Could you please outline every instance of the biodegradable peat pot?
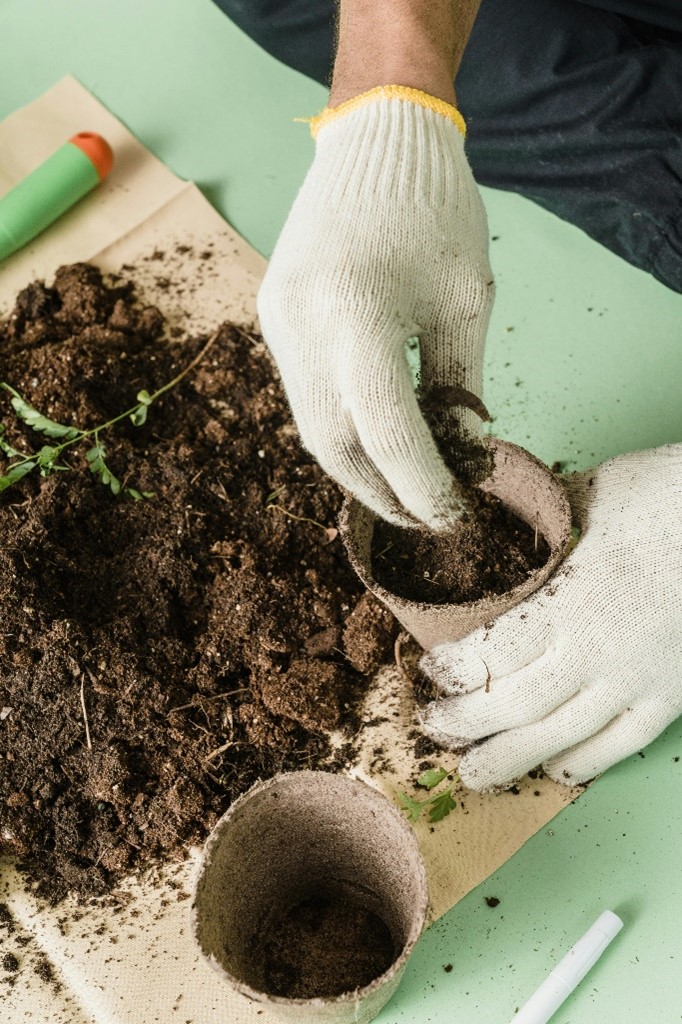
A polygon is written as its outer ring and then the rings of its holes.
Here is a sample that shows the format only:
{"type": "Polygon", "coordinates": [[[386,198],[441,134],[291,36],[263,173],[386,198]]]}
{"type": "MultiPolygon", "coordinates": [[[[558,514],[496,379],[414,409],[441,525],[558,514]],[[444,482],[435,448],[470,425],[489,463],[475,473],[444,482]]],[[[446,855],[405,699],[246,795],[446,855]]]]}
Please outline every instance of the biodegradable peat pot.
{"type": "Polygon", "coordinates": [[[554,572],[564,557],[571,540],[571,510],[562,484],[542,462],[520,447],[495,438],[489,438],[486,442],[492,451],[494,462],[492,473],[479,487],[499,498],[516,515],[534,528],[536,524],[551,549],[548,561],[540,568],[532,572],[522,584],[501,595],[461,604],[429,604],[408,600],[389,591],[375,580],[373,573],[371,554],[376,515],[353,498],[346,499],[340,519],[340,528],[351,563],[365,586],[389,608],[407,631],[427,650],[440,643],[457,640],[512,608],[539,588],[554,572]]]}
{"type": "MultiPolygon", "coordinates": [[[[383,795],[363,783],[343,776],[313,770],[280,774],[251,788],[232,805],[207,840],[195,887],[191,912],[194,935],[205,958],[233,989],[267,1008],[269,1015],[294,1024],[367,1024],[395,992],[412,950],[423,928],[428,903],[426,872],[412,829],[397,809],[383,795]],[[390,963],[381,974],[363,986],[337,995],[300,998],[272,994],[267,952],[278,923],[290,908],[321,898],[340,908],[354,905],[380,919],[388,939],[390,963]]],[[[343,954],[337,952],[339,969],[343,968],[343,954]]],[[[218,1017],[215,1024],[228,1024],[228,1019],[218,1017]]],[[[320,951],[327,958],[330,949],[320,951]]]]}

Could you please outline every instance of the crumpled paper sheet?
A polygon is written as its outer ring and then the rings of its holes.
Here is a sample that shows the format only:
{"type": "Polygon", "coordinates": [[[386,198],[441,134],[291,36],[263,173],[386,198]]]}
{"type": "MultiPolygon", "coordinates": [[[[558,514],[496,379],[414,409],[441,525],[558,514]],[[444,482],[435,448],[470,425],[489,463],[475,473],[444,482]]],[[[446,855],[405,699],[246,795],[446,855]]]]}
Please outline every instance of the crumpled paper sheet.
{"type": "MultiPolygon", "coordinates": [[[[207,330],[228,317],[245,323],[255,319],[255,293],[266,264],[213,209],[193,184],[179,180],[143,146],[73,78],[66,78],[42,97],[0,123],[0,195],[79,130],[94,130],[108,138],[117,155],[116,167],[107,181],[34,242],[0,266],[0,311],[8,311],[18,290],[35,277],[51,277],[58,265],[79,260],[93,261],[111,273],[131,264],[148,300],[157,304],[174,323],[192,323],[192,331],[207,330]],[[174,255],[174,277],[193,283],[179,295],[158,282],[165,264],[149,258],[156,251],[175,252],[178,244],[189,246],[181,271],[174,255]],[[204,262],[196,255],[211,245],[215,256],[204,262]]],[[[84,907],[68,900],[56,908],[42,907],[27,890],[10,860],[0,860],[0,904],[5,904],[12,918],[9,926],[0,919],[0,953],[13,952],[21,964],[13,985],[0,973],[0,1021],[4,1024],[169,1024],[271,1024],[271,1015],[230,992],[197,954],[189,930],[188,898],[200,851],[191,850],[185,863],[168,865],[120,885],[116,908],[95,902],[84,907]]],[[[524,779],[517,795],[483,796],[460,790],[457,810],[432,829],[425,820],[414,827],[428,867],[432,921],[492,873],[577,794],[550,781],[524,779]]],[[[364,713],[361,760],[352,771],[395,800],[399,791],[413,792],[411,783],[420,772],[409,733],[417,727],[409,685],[397,667],[385,667],[372,681],[364,713]]],[[[453,757],[445,753],[436,760],[449,769],[457,766],[453,757]]]]}
{"type": "Polygon", "coordinates": [[[40,98],[0,122],[0,195],[4,194],[78,131],[95,130],[107,138],[115,153],[114,169],[104,182],[31,243],[0,264],[0,312],[5,313],[11,308],[17,291],[35,278],[50,277],[60,265],[78,261],[94,261],[106,271],[118,271],[124,263],[136,264],[135,274],[150,300],[158,304],[173,323],[191,317],[194,331],[205,330],[227,318],[248,321],[256,318],[255,294],[266,265],[264,259],[233,231],[204,198],[196,186],[177,177],[137,141],[130,132],[73,78],[69,76],[40,98]],[[144,261],[155,251],[179,244],[193,247],[195,259],[187,258],[182,277],[192,277],[192,290],[179,295],[157,284],[165,269],[162,261],[144,261]],[[212,242],[215,255],[210,261],[202,261],[197,255],[212,242]]]}

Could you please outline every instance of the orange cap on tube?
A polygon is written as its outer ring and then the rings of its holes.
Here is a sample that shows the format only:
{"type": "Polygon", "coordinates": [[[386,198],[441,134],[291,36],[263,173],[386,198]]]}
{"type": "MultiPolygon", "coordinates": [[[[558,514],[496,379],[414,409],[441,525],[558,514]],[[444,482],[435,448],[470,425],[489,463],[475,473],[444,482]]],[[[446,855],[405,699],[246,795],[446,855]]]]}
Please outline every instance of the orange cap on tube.
{"type": "Polygon", "coordinates": [[[111,171],[114,161],[113,151],[107,141],[97,133],[89,132],[80,132],[69,139],[69,142],[78,147],[88,158],[96,169],[100,181],[104,180],[111,171]]]}

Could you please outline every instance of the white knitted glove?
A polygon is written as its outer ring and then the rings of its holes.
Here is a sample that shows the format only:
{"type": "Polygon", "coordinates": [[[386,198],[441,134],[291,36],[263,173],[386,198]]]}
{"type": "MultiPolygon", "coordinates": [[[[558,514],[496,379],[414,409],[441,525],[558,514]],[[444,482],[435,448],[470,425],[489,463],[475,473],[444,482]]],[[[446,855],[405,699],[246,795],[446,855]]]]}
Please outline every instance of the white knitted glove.
{"type": "Polygon", "coordinates": [[[581,530],[580,540],[557,573],[534,595],[486,627],[455,643],[438,646],[422,658],[422,668],[447,696],[430,704],[423,719],[427,732],[440,744],[454,749],[491,736],[464,753],[459,770],[463,783],[483,792],[509,784],[539,763],[554,780],[571,784],[584,782],[651,742],[682,710],[682,444],[618,457],[593,470],[564,477],[575,518],[581,530]]]}
{"type": "MultiPolygon", "coordinates": [[[[258,296],[258,310],[264,335],[278,365],[303,444],[343,487],[384,518],[407,526],[418,520],[440,529],[452,523],[461,509],[458,485],[442,461],[418,404],[405,355],[406,341],[416,335],[420,340],[422,390],[456,385],[481,396],[483,348],[493,295],[485,211],[464,152],[463,121],[454,107],[414,90],[391,86],[373,90],[315,118],[317,135],[315,159],[280,235],[258,296]]],[[[478,433],[480,421],[468,409],[460,418],[464,431],[478,433]]]]}

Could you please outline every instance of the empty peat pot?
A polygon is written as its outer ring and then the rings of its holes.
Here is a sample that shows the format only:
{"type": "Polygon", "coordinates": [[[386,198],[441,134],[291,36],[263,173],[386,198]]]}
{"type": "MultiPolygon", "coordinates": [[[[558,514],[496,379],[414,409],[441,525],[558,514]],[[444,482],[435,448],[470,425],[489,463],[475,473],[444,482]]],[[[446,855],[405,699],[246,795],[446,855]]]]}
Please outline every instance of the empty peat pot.
{"type": "Polygon", "coordinates": [[[486,443],[492,452],[494,461],[491,475],[479,486],[499,499],[516,515],[541,533],[551,550],[547,563],[532,572],[522,584],[500,595],[460,604],[430,604],[408,600],[389,591],[374,579],[371,554],[376,515],[355,499],[347,498],[342,510],[340,528],[351,563],[365,586],[389,608],[407,631],[427,650],[441,643],[457,640],[512,608],[535,591],[554,573],[568,550],[571,539],[571,510],[562,484],[540,460],[516,445],[494,438],[487,438],[486,443]]]}
{"type": "Polygon", "coordinates": [[[298,1024],[365,1024],[373,1019],[395,991],[424,924],[428,901],[426,871],[412,829],[397,809],[383,795],[360,781],[320,771],[283,773],[254,786],[231,806],[207,840],[194,891],[191,914],[194,935],[205,958],[232,988],[267,1009],[268,1017],[298,1024]]]}

